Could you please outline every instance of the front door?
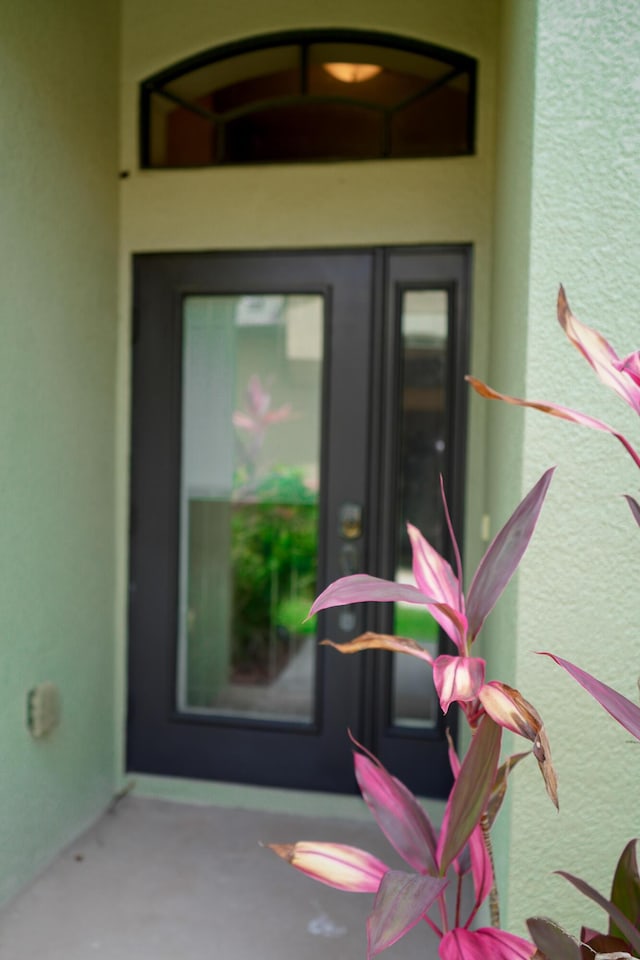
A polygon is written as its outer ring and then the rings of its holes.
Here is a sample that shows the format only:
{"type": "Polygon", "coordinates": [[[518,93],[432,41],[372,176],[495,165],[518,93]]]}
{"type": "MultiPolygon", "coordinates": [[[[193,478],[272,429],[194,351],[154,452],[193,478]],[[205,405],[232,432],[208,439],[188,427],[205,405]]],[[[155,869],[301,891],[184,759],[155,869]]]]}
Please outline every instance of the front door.
{"type": "Polygon", "coordinates": [[[337,577],[361,571],[399,580],[411,578],[411,557],[404,526],[409,519],[440,549],[447,550],[439,492],[439,475],[443,474],[454,519],[460,529],[463,485],[464,417],[462,377],[466,369],[468,249],[444,247],[302,252],[155,254],[135,256],[131,515],[128,767],[133,771],[278,786],[349,792],[355,790],[347,729],[414,790],[433,797],[445,795],[450,784],[444,732],[428,668],[412,658],[370,653],[346,657],[317,642],[324,637],[343,642],[368,629],[413,636],[436,650],[445,646],[434,622],[421,607],[398,605],[342,607],[305,620],[312,597],[337,577]]]}

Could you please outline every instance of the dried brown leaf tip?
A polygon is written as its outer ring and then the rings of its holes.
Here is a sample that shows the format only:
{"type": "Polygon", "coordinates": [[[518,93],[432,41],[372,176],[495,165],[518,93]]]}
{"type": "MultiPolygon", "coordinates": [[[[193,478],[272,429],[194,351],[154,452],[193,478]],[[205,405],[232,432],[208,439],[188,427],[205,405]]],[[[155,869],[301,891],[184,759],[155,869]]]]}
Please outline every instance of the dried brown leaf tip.
{"type": "Polygon", "coordinates": [[[380,634],[369,631],[345,643],[336,643],[328,639],[321,640],[321,644],[330,646],[342,653],[349,654],[371,649],[385,650],[393,652],[410,654],[431,663],[433,658],[418,642],[412,639],[393,635],[380,634]]]}
{"type": "Polygon", "coordinates": [[[478,696],[486,712],[499,724],[526,738],[533,743],[533,753],[537,760],[549,795],[556,808],[559,808],[557,778],[552,762],[549,743],[542,719],[536,709],[522,696],[518,690],[498,681],[491,681],[482,688],[478,696]]]}

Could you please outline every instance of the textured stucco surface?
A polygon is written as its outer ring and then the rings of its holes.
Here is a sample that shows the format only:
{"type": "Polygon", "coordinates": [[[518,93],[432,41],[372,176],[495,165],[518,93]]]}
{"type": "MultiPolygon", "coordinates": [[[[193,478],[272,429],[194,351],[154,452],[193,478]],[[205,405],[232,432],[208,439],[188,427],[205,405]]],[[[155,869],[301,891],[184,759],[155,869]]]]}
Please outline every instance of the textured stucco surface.
{"type": "Polygon", "coordinates": [[[103,809],[113,789],[114,415],[117,207],[117,4],[29,0],[20,4],[0,2],[0,210],[0,314],[2,329],[0,360],[0,475],[2,530],[0,541],[0,750],[4,770],[0,787],[0,900],[15,890],[103,809]],[[25,726],[27,690],[44,679],[58,683],[62,700],[62,725],[45,741],[32,740],[25,726]]]}
{"type": "MultiPolygon", "coordinates": [[[[640,832],[640,767],[638,753],[625,734],[559,669],[533,652],[548,648],[592,670],[637,702],[639,593],[637,587],[638,533],[619,494],[639,489],[637,470],[614,439],[528,412],[509,411],[523,431],[521,494],[551,464],[559,465],[535,538],[522,568],[511,625],[502,620],[492,648],[496,662],[502,645],[517,639],[516,655],[510,657],[514,684],[537,706],[546,721],[560,778],[560,815],[555,813],[545,796],[534,764],[518,771],[507,816],[508,852],[502,859],[508,895],[507,921],[515,929],[531,913],[550,914],[576,930],[581,921],[600,922],[601,915],[551,871],[562,868],[575,872],[607,891],[616,858],[626,840],[640,832]]],[[[600,329],[623,355],[638,347],[637,303],[640,290],[640,115],[637,108],[640,85],[640,9],[637,3],[572,0],[540,0],[535,28],[535,83],[528,278],[517,285],[504,273],[498,245],[496,291],[510,289],[519,295],[513,320],[523,331],[519,351],[526,359],[524,374],[496,370],[495,386],[581,408],[638,436],[637,421],[621,401],[599,384],[583,359],[568,345],[554,319],[557,284],[563,282],[574,310],[582,320],[600,329]]],[[[512,463],[513,428],[504,433],[505,411],[493,419],[493,447],[512,463]]],[[[511,214],[511,232],[516,244],[528,242],[517,204],[511,214]]],[[[515,3],[510,8],[522,24],[527,19],[528,3],[515,3]]],[[[528,165],[522,157],[505,174],[521,175],[528,165]]]]}
{"type": "MultiPolygon", "coordinates": [[[[535,4],[525,1],[504,5],[500,33],[500,54],[498,80],[493,280],[492,303],[487,381],[514,395],[523,395],[526,372],[526,311],[529,283],[531,180],[533,156],[533,119],[535,51],[535,4]]],[[[488,403],[473,394],[472,403],[485,409],[487,420],[487,439],[483,464],[486,474],[486,510],[491,520],[491,537],[495,534],[515,507],[521,495],[523,450],[522,444],[523,414],[512,407],[488,403]]],[[[517,577],[507,590],[489,619],[481,637],[478,652],[486,657],[489,678],[514,682],[518,652],[515,627],[518,615],[517,577]]],[[[511,885],[509,877],[509,792],[503,811],[494,828],[495,861],[500,884],[502,910],[506,912],[511,885]]],[[[516,919],[513,929],[523,932],[516,919]]]]}

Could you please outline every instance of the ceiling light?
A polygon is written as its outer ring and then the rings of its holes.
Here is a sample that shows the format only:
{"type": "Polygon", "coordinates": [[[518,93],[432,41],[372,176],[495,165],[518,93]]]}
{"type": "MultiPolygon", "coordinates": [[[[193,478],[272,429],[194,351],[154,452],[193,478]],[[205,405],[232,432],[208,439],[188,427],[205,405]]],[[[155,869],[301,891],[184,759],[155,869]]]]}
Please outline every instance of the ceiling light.
{"type": "Polygon", "coordinates": [[[370,79],[376,76],[382,71],[382,67],[372,64],[340,62],[332,62],[323,64],[324,69],[332,76],[339,81],[347,83],[359,83],[370,79]]]}

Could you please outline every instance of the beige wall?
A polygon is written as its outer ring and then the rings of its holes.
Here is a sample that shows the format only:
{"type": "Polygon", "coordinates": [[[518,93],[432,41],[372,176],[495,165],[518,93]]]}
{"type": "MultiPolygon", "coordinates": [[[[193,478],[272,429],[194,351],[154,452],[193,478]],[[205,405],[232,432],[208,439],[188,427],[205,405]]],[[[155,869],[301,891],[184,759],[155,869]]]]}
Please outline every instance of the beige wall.
{"type": "Polygon", "coordinates": [[[104,809],[114,791],[114,429],[117,311],[117,123],[118,3],[85,4],[82,0],[27,0],[0,4],[0,326],[0,479],[1,501],[0,574],[0,750],[3,771],[0,789],[0,901],[15,891],[104,809]],[[62,703],[62,723],[46,740],[33,741],[26,728],[26,691],[45,679],[58,684],[62,703]]]}
{"type": "MultiPolygon", "coordinates": [[[[130,174],[121,184],[121,297],[120,432],[121,484],[120,491],[120,592],[124,596],[126,553],[126,472],[129,416],[127,331],[129,320],[131,253],[138,251],[164,250],[321,247],[470,242],[474,247],[473,282],[473,369],[486,369],[490,299],[493,156],[497,45],[497,0],[441,0],[429,3],[345,0],[302,5],[287,1],[221,5],[189,0],[178,5],[148,0],[125,0],[123,26],[121,167],[130,174]],[[187,171],[140,171],[137,167],[138,84],[151,73],[214,45],[266,32],[324,26],[381,30],[425,40],[475,56],[479,62],[478,90],[477,155],[452,159],[207,169],[187,171]]],[[[483,498],[481,456],[484,410],[477,407],[470,426],[469,552],[477,554],[480,505],[483,498]]],[[[122,685],[124,690],[124,629],[120,644],[122,685]]]]}

